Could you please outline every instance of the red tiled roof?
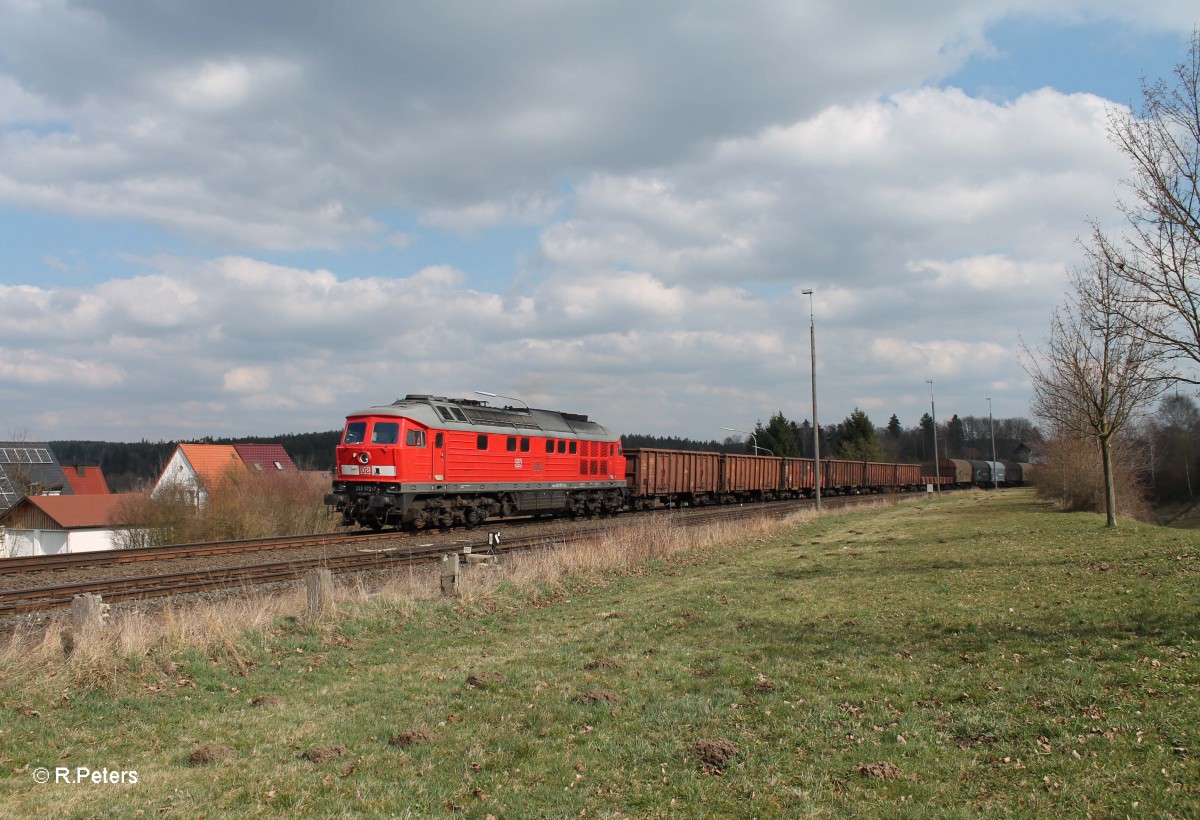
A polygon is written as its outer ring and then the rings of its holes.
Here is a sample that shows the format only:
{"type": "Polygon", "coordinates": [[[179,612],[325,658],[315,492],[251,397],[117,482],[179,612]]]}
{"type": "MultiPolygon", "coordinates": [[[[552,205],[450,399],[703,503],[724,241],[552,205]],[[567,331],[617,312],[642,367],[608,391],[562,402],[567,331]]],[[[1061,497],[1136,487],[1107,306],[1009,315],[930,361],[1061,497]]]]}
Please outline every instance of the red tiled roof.
{"type": "Polygon", "coordinates": [[[68,482],[75,494],[80,495],[111,494],[101,469],[97,466],[67,465],[62,468],[68,482]]]}
{"type": "Polygon", "coordinates": [[[25,501],[39,508],[49,517],[65,529],[71,529],[108,526],[113,513],[130,494],[108,494],[104,495],[43,496],[28,496],[25,501]]]}
{"type": "Polygon", "coordinates": [[[246,464],[249,469],[267,472],[298,472],[297,467],[281,445],[276,443],[262,444],[237,443],[232,446],[246,464]]]}
{"type": "Polygon", "coordinates": [[[179,444],[179,448],[202,484],[216,483],[222,479],[231,465],[243,466],[241,459],[234,447],[226,445],[179,444]]]}

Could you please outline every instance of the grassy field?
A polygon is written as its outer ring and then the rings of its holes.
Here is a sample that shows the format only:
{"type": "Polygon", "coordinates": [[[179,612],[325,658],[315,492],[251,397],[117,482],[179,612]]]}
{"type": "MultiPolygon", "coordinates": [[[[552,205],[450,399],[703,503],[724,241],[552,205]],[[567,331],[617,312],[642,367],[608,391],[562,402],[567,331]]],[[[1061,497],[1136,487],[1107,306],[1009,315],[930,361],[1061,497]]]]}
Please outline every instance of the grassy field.
{"type": "MultiPolygon", "coordinates": [[[[239,633],[190,626],[191,639],[127,636],[65,659],[57,635],[0,653],[0,814],[104,816],[351,815],[496,817],[1103,816],[1199,816],[1200,734],[1197,725],[1200,672],[1200,533],[1131,524],[1107,532],[1100,516],[1055,513],[1022,490],[902,504],[768,527],[730,543],[726,535],[608,569],[599,561],[543,570],[542,582],[517,583],[508,571],[482,571],[462,599],[441,600],[421,592],[433,578],[405,580],[409,593],[368,598],[349,590],[335,617],[319,624],[286,615],[288,603],[260,612],[254,626],[239,633]],[[137,783],[54,783],[54,768],[136,772],[137,783]],[[52,783],[35,783],[38,767],[49,768],[52,783]]],[[[640,542],[680,540],[668,524],[637,531],[640,542]]]]}

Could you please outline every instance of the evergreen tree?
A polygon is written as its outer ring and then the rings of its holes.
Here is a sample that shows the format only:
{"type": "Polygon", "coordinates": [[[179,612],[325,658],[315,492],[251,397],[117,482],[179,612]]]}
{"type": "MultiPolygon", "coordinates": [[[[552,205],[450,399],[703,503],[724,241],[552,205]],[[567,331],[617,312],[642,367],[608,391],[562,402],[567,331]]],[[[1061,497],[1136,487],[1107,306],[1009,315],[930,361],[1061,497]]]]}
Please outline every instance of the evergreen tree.
{"type": "MultiPolygon", "coordinates": [[[[800,455],[799,438],[799,428],[795,423],[790,421],[783,415],[782,411],[778,411],[770,419],[765,428],[761,422],[757,423],[754,432],[754,438],[759,449],[759,453],[764,455],[768,454],[763,450],[769,450],[772,455],[783,457],[794,457],[800,455]]],[[[751,442],[747,442],[748,452],[754,452],[751,442]]]]}
{"type": "Polygon", "coordinates": [[[842,457],[852,460],[880,461],[883,456],[883,449],[876,436],[875,428],[865,412],[855,407],[851,415],[837,426],[837,448],[842,457]]]}
{"type": "Polygon", "coordinates": [[[885,434],[888,438],[899,441],[903,430],[901,423],[896,414],[892,414],[885,430],[885,434]]]}

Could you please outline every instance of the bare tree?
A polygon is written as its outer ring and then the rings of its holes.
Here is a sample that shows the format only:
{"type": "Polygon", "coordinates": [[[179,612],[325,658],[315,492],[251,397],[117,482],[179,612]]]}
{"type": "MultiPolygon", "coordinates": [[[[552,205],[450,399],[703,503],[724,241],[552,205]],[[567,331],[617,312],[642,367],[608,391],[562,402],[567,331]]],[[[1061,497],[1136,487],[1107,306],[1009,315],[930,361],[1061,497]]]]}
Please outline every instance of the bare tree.
{"type": "Polygon", "coordinates": [[[1200,328],[1200,110],[1200,31],[1194,31],[1187,60],[1174,68],[1175,83],[1143,81],[1143,105],[1139,114],[1125,109],[1110,112],[1108,128],[1110,137],[1132,162],[1133,177],[1125,182],[1133,198],[1120,204],[1131,229],[1118,244],[1101,243],[1097,249],[1114,267],[1117,274],[1132,286],[1123,297],[1126,316],[1150,342],[1174,358],[1194,365],[1191,373],[1178,376],[1181,381],[1200,385],[1200,328]]]}
{"type": "Polygon", "coordinates": [[[1138,410],[1162,391],[1166,384],[1161,355],[1141,328],[1157,328],[1150,306],[1143,305],[1140,311],[1131,311],[1130,286],[1106,254],[1104,237],[1096,230],[1092,244],[1084,248],[1088,264],[1070,275],[1073,291],[1062,306],[1054,310],[1043,350],[1032,351],[1022,342],[1022,365],[1030,377],[1034,391],[1033,412],[1053,428],[1083,439],[1094,439],[1099,445],[1103,472],[1107,526],[1116,526],[1116,499],[1113,475],[1113,440],[1126,426],[1138,410]]]}

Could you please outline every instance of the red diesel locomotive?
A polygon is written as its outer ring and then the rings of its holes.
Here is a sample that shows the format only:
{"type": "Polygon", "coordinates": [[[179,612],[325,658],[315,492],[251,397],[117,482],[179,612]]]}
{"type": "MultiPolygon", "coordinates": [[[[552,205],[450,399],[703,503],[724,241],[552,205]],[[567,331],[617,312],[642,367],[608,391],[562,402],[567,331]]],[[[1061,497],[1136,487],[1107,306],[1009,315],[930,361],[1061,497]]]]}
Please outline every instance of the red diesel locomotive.
{"type": "Polygon", "coordinates": [[[587,515],[617,513],[626,505],[626,466],[618,435],[582,415],[525,407],[491,407],[482,401],[410,394],[390,405],[372,407],[349,415],[336,454],[336,478],[324,502],[342,513],[344,522],[378,530],[386,526],[415,529],[430,527],[474,526],[493,516],[534,515],[587,515]]]}

